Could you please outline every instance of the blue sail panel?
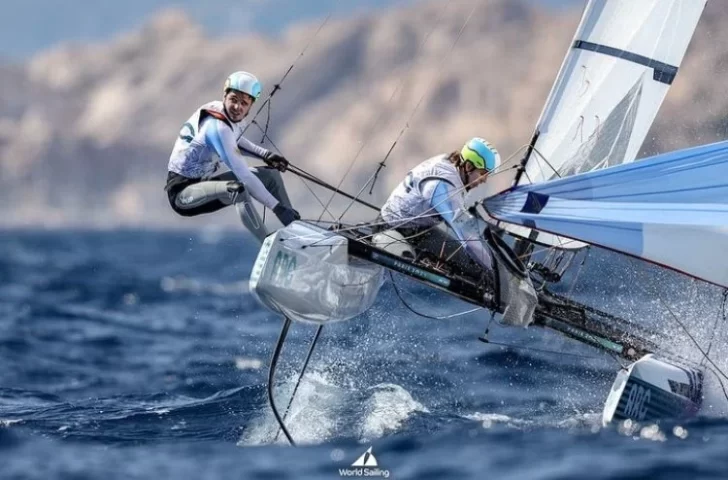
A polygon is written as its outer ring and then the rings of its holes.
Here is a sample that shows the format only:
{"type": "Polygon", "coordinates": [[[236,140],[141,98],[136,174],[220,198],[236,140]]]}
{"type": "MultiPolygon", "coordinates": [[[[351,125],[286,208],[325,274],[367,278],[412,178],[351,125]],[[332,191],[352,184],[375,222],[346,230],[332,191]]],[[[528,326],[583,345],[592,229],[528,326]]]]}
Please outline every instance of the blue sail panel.
{"type": "Polygon", "coordinates": [[[526,185],[485,200],[484,206],[490,215],[499,220],[582,241],[644,259],[723,286],[728,286],[728,258],[723,253],[728,245],[728,142],[721,142],[652,157],[641,161],[538,184],[526,185]]]}

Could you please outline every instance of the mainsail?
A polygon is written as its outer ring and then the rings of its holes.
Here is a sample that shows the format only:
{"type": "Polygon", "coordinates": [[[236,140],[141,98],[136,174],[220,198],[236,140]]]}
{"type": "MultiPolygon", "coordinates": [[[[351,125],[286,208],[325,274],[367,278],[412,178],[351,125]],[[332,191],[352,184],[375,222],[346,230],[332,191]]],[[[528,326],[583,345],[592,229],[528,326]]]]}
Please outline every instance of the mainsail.
{"type": "MultiPolygon", "coordinates": [[[[530,145],[522,162],[523,168],[507,170],[495,176],[488,189],[481,190],[480,197],[487,198],[517,183],[521,185],[540,182],[630,162],[635,159],[662,102],[676,75],[707,0],[591,0],[587,4],[577,31],[543,110],[530,145]]],[[[581,248],[584,244],[527,228],[506,226],[514,234],[542,244],[564,248],[581,248]]]]}
{"type": "Polygon", "coordinates": [[[486,200],[483,207],[496,219],[580,240],[640,258],[728,288],[728,270],[721,259],[728,243],[728,140],[717,143],[673,152],[632,163],[539,184],[525,185],[486,200]]]}

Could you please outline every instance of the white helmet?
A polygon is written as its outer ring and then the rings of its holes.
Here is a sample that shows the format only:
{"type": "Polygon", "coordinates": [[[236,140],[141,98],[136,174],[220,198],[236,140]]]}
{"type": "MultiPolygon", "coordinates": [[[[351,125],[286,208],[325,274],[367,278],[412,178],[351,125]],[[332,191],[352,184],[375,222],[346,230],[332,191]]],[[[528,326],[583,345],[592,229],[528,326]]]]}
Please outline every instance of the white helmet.
{"type": "Polygon", "coordinates": [[[244,71],[238,71],[229,75],[226,80],[224,86],[224,93],[231,89],[245,93],[249,95],[254,99],[257,99],[260,95],[262,90],[262,86],[258,79],[253,75],[244,71]]]}

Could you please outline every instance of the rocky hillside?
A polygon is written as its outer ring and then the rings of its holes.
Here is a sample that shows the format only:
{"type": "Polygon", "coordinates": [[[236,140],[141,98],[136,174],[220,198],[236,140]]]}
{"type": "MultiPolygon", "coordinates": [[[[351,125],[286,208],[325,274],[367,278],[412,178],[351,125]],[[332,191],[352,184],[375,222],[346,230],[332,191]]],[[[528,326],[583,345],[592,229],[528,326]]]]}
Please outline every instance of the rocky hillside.
{"type": "MultiPolygon", "coordinates": [[[[240,69],[253,71],[263,79],[267,92],[295,60],[295,66],[272,102],[269,135],[292,162],[335,184],[352,168],[341,187],[356,192],[407,125],[378,183],[370,202],[381,203],[402,174],[425,156],[452,149],[474,134],[490,138],[506,157],[527,142],[578,21],[580,10],[549,11],[522,0],[460,0],[452,2],[435,1],[365,17],[330,22],[314,37],[319,24],[299,24],[277,39],[252,35],[209,39],[195,22],[173,10],[157,16],[143,28],[102,45],[63,45],[38,55],[25,64],[0,66],[0,200],[11,209],[0,217],[0,225],[184,226],[234,223],[234,215],[222,213],[191,220],[179,218],[169,210],[163,190],[168,156],[181,124],[200,103],[221,97],[221,85],[228,72],[240,69]]],[[[728,2],[710,2],[687,57],[645,146],[647,154],[725,138],[728,97],[723,77],[728,63],[723,25],[728,19],[728,2]]],[[[329,195],[287,174],[286,179],[304,217],[318,217],[322,209],[309,188],[326,204],[329,195]]],[[[347,204],[338,200],[331,209],[339,213],[347,204]]],[[[261,134],[252,126],[249,137],[258,142],[261,134]]]]}

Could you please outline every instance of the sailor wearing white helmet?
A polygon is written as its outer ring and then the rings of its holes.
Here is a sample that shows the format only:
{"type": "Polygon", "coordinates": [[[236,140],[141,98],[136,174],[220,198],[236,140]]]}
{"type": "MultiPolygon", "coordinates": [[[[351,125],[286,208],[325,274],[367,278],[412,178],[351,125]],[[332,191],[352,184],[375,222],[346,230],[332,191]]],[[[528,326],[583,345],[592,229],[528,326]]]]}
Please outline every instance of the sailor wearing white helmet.
{"type": "MultiPolygon", "coordinates": [[[[287,225],[301,216],[292,208],[280,174],[288,168],[288,161],[282,156],[272,152],[250,141],[242,135],[246,125],[244,121],[262,90],[261,84],[255,76],[247,72],[239,71],[231,74],[224,83],[222,101],[213,101],[201,106],[182,126],[169,159],[166,189],[171,207],[181,216],[193,216],[213,212],[231,204],[248,200],[251,196],[266,207],[272,209],[282,224],[287,225]],[[249,167],[243,152],[263,160],[269,167],[249,167]],[[215,175],[220,167],[221,160],[231,171],[215,175]]],[[[244,207],[243,221],[248,229],[260,239],[264,238],[267,232],[255,209],[244,207]]]]}

